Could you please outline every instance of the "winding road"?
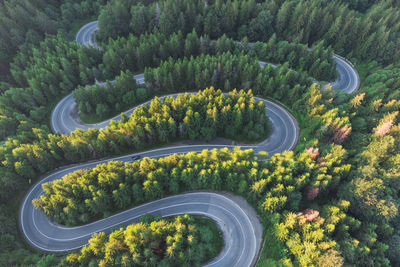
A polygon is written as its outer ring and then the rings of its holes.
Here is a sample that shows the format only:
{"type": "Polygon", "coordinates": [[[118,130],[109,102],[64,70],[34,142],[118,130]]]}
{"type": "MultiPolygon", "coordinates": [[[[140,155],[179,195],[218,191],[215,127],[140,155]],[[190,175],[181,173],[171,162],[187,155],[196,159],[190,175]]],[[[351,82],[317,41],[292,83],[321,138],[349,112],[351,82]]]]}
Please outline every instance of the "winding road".
{"type": "MultiPolygon", "coordinates": [[[[358,73],[355,69],[352,63],[342,57],[338,55],[334,54],[333,57],[337,62],[336,69],[338,73],[338,77],[335,81],[331,82],[332,87],[339,90],[350,94],[354,92],[359,88],[360,84],[360,79],[358,73]]],[[[94,35],[98,28],[98,21],[93,21],[83,26],[78,32],[75,39],[79,44],[86,46],[93,46],[91,47],[100,48],[97,44],[94,39],[94,35]]],[[[265,66],[267,63],[263,62],[259,65],[265,66]]]]}
{"type": "MultiPolygon", "coordinates": [[[[110,159],[81,164],[54,172],[43,179],[32,187],[27,194],[21,206],[20,215],[21,229],[27,241],[35,248],[49,252],[64,252],[77,249],[87,244],[92,234],[101,231],[110,232],[112,228],[124,226],[139,220],[140,216],[149,213],[164,216],[171,216],[185,213],[206,216],[216,221],[223,234],[225,244],[223,250],[217,257],[206,265],[211,266],[250,266],[255,264],[261,247],[262,227],[253,208],[242,198],[230,194],[217,192],[192,192],[168,197],[133,208],[104,219],[86,225],[75,227],[67,227],[54,223],[40,210],[34,208],[32,200],[39,197],[43,192],[41,185],[46,182],[61,178],[68,173],[81,169],[94,167],[99,164],[114,160],[129,162],[132,156],[137,155],[144,157],[159,157],[176,153],[199,152],[205,149],[221,148],[226,147],[231,148],[235,146],[205,144],[185,146],[167,147],[110,159]]],[[[295,148],[299,134],[299,130],[296,120],[282,107],[268,100],[255,98],[264,102],[266,106],[267,114],[271,122],[271,131],[269,137],[261,143],[249,146],[240,146],[244,148],[252,148],[255,152],[266,151],[271,155],[295,148]]],[[[55,132],[68,134],[76,129],[103,128],[107,125],[111,119],[97,124],[85,124],[80,121],[77,115],[76,104],[71,93],[60,101],[53,111],[51,117],[51,126],[55,132]]],[[[338,56],[334,55],[337,65],[338,79],[332,83],[333,87],[350,94],[359,88],[359,76],[350,63],[338,56]]],[[[82,45],[98,47],[93,38],[94,34],[97,30],[97,20],[83,26],[76,35],[76,41],[82,45]]],[[[142,74],[134,77],[140,83],[145,82],[142,74]]],[[[124,112],[128,115],[137,107],[124,112]]],[[[112,120],[118,120],[120,116],[115,116],[112,120]]],[[[260,62],[261,66],[265,66],[266,62],[260,62]]]]}

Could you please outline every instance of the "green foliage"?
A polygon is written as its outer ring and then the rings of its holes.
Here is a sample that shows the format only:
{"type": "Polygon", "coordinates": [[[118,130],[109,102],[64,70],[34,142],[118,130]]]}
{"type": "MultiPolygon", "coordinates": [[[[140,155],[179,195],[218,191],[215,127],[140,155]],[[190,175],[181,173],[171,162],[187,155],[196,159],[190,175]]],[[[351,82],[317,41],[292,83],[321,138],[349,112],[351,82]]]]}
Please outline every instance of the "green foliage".
{"type": "Polygon", "coordinates": [[[359,156],[358,160],[360,163],[354,179],[349,182],[343,192],[344,197],[353,203],[351,209],[358,217],[374,223],[388,223],[393,221],[398,215],[399,204],[398,203],[398,193],[400,189],[398,178],[398,154],[400,141],[399,136],[400,126],[397,124],[391,128],[385,136],[375,135],[371,142],[359,156]]]}
{"type": "Polygon", "coordinates": [[[349,218],[337,239],[338,239],[342,247],[342,252],[349,263],[367,266],[375,265],[388,266],[397,264],[395,250],[397,245],[396,236],[392,234],[398,232],[399,192],[398,174],[399,154],[399,137],[398,110],[400,105],[399,101],[391,98],[388,94],[391,82],[383,83],[379,75],[385,73],[389,70],[393,71],[392,76],[396,71],[396,67],[392,66],[376,71],[377,76],[370,75],[367,79],[368,90],[355,96],[350,100],[351,121],[357,134],[344,143],[350,149],[354,156],[353,163],[353,171],[350,179],[340,187],[338,195],[342,198],[348,200],[351,204],[349,209],[350,213],[355,218],[349,218]],[[376,91],[378,87],[380,92],[376,91]]]}
{"type": "Polygon", "coordinates": [[[221,234],[216,224],[208,219],[200,218],[194,218],[188,215],[182,215],[169,220],[163,219],[157,219],[150,222],[143,222],[129,225],[126,227],[115,230],[108,236],[103,232],[94,234],[89,241],[89,244],[82,248],[80,252],[71,254],[67,258],[67,262],[65,266],[80,266],[85,265],[108,266],[181,266],[185,265],[200,266],[200,264],[206,262],[214,257],[218,254],[222,247],[219,241],[221,234]]]}
{"type": "Polygon", "coordinates": [[[8,65],[12,60],[13,56],[17,53],[19,47],[23,45],[38,44],[44,36],[45,33],[54,34],[57,32],[58,22],[57,24],[56,18],[59,13],[58,6],[57,7],[58,1],[45,1],[41,0],[33,2],[31,1],[20,1],[15,0],[11,1],[5,1],[0,4],[0,43],[4,45],[0,45],[0,75],[5,75],[8,71],[8,65]]]}
{"type": "MultiPolygon", "coordinates": [[[[8,204],[18,203],[16,196],[41,175],[61,165],[144,148],[148,145],[170,142],[177,137],[210,139],[217,135],[237,138],[240,134],[254,140],[266,130],[246,120],[250,109],[263,121],[263,113],[245,96],[245,110],[230,104],[230,120],[221,131],[219,121],[223,112],[230,100],[218,109],[217,96],[203,108],[197,106],[202,97],[179,109],[171,108],[174,100],[154,101],[153,106],[139,109],[141,113],[112,124],[105,130],[76,131],[70,136],[50,134],[47,123],[52,104],[74,89],[81,109],[106,117],[147,99],[156,90],[194,90],[214,85],[221,89],[252,88],[254,93],[279,100],[292,108],[301,120],[302,131],[297,156],[290,153],[274,156],[268,163],[247,159],[241,169],[228,168],[231,177],[199,160],[196,172],[187,170],[185,177],[195,189],[201,183],[209,182],[204,188],[222,189],[244,195],[255,204],[262,218],[309,208],[320,211],[320,218],[314,221],[293,226],[282,216],[276,227],[284,233],[286,250],[276,244],[274,256],[265,260],[268,264],[334,266],[343,264],[361,266],[379,266],[398,265],[399,155],[399,128],[397,114],[400,107],[399,96],[400,20],[399,1],[374,1],[370,0],[330,1],[311,0],[289,1],[273,0],[265,2],[252,0],[212,1],[171,0],[153,1],[120,0],[48,1],[5,0],[0,5],[0,138],[2,142],[0,148],[0,200],[7,205],[0,206],[0,265],[57,265],[55,256],[40,256],[20,248],[15,218],[9,215],[19,209],[8,204]],[[312,86],[308,76],[321,80],[333,80],[335,64],[331,57],[333,51],[351,58],[353,62],[370,61],[363,65],[362,88],[354,97],[312,86]],[[99,12],[100,28],[96,38],[103,45],[101,50],[83,48],[63,37],[70,30],[99,12]],[[133,84],[129,71],[136,73],[150,67],[155,68],[146,72],[157,74],[152,81],[153,92],[133,84]],[[115,85],[82,87],[97,80],[112,79],[123,71],[115,85]],[[283,65],[275,69],[270,66],[260,69],[255,59],[283,65]],[[318,192],[313,200],[306,200],[301,196],[309,191],[318,192]],[[339,199],[351,202],[347,212],[343,204],[339,199]],[[190,69],[191,80],[185,79],[190,69]],[[243,39],[242,45],[232,41],[243,39]],[[157,108],[155,117],[149,113],[157,108]],[[183,111],[172,116],[171,111],[183,111]]],[[[189,183],[178,179],[165,184],[155,171],[150,169],[151,178],[139,176],[141,182],[128,187],[112,183],[113,189],[95,188],[96,195],[88,195],[86,199],[96,199],[110,205],[108,214],[97,213],[101,217],[134,204],[124,193],[128,190],[141,201],[187,190],[189,183]],[[152,191],[145,191],[143,181],[152,191]]],[[[95,215],[83,214],[77,219],[69,206],[64,217],[72,223],[88,222],[95,215]]],[[[229,158],[220,160],[220,165],[233,164],[229,158]]],[[[177,166],[175,173],[162,169],[167,174],[181,175],[177,166]]],[[[180,98],[190,101],[190,96],[180,98]]],[[[71,265],[64,259],[64,266],[71,265]]]]}
{"type": "Polygon", "coordinates": [[[267,7],[276,15],[275,31],[280,38],[291,41],[296,41],[310,45],[312,45],[324,39],[326,45],[331,45],[337,53],[345,54],[365,60],[369,60],[373,59],[382,62],[388,63],[397,61],[400,54],[396,50],[399,40],[397,35],[399,19],[398,12],[396,8],[391,7],[390,1],[386,1],[369,9],[364,16],[360,17],[356,12],[348,10],[347,6],[337,1],[321,1],[317,0],[299,1],[280,1],[276,0],[267,7]]]}
{"type": "MultiPolygon", "coordinates": [[[[317,79],[321,79],[330,80],[336,77],[335,62],[332,58],[332,50],[323,48],[322,43],[317,44],[311,51],[305,45],[285,42],[278,42],[275,35],[270,38],[267,43],[257,42],[250,48],[235,42],[224,35],[214,42],[210,42],[207,38],[199,38],[197,32],[193,30],[185,36],[181,31],[169,35],[165,35],[161,33],[145,34],[138,37],[131,34],[127,37],[120,37],[115,40],[110,39],[107,45],[103,58],[103,64],[100,66],[103,71],[105,77],[113,78],[122,69],[127,69],[135,72],[142,71],[147,67],[154,67],[159,66],[162,61],[187,57],[195,57],[201,54],[216,54],[229,51],[233,53],[235,49],[242,49],[249,53],[253,53],[261,60],[274,63],[283,63],[288,62],[288,66],[292,69],[306,72],[313,77],[317,79]]],[[[293,86],[291,82],[296,79],[293,77],[288,77],[290,86],[293,86]]]]}
{"type": "MultiPolygon", "coordinates": [[[[293,261],[295,265],[304,266],[311,266],[315,265],[320,266],[341,266],[344,261],[339,252],[337,251],[338,247],[335,241],[328,237],[326,232],[328,231],[330,224],[321,217],[317,217],[312,219],[307,217],[307,212],[297,214],[291,213],[286,214],[282,222],[276,225],[276,235],[280,240],[284,241],[294,256],[293,261]]],[[[319,214],[317,211],[312,211],[315,212],[319,214]]]]}
{"type": "MultiPolygon", "coordinates": [[[[14,176],[24,177],[26,181],[36,178],[38,174],[54,169],[57,165],[69,162],[79,162],[113,154],[142,149],[151,145],[167,143],[181,137],[210,140],[217,136],[232,138],[247,138],[251,141],[265,137],[268,129],[268,119],[265,113],[265,105],[261,102],[255,101],[250,91],[234,91],[225,96],[220,92],[211,88],[194,95],[181,95],[176,98],[167,98],[160,101],[157,97],[148,105],[144,105],[136,109],[129,119],[118,123],[113,122],[103,130],[92,129],[87,132],[79,129],[68,136],[48,133],[41,129],[32,129],[29,133],[31,140],[38,140],[28,143],[7,141],[1,148],[0,156],[2,164],[3,179],[7,181],[4,186],[11,189],[15,185],[14,176]]],[[[0,195],[2,199],[6,199],[12,191],[4,190],[0,195]]]]}
{"type": "Polygon", "coordinates": [[[183,191],[206,189],[231,191],[246,196],[252,203],[256,203],[260,213],[263,217],[286,208],[298,209],[299,201],[302,197],[300,192],[309,185],[326,186],[342,177],[346,171],[346,166],[341,164],[341,159],[330,156],[333,151],[324,155],[325,165],[321,165],[311,158],[308,153],[302,153],[296,156],[291,152],[273,155],[268,161],[258,161],[251,150],[243,151],[237,148],[232,152],[227,149],[222,149],[182,155],[174,155],[158,159],[145,159],[131,163],[113,162],[102,164],[91,170],[82,170],[69,174],[62,179],[43,184],[45,194],[33,201],[35,206],[60,223],[71,225],[86,223],[92,219],[107,216],[113,212],[183,191]],[[333,168],[337,174],[332,175],[333,168]]]}
{"type": "Polygon", "coordinates": [[[233,38],[240,39],[245,36],[247,27],[251,29],[251,36],[260,40],[269,36],[262,36],[266,32],[262,30],[262,26],[269,26],[271,18],[267,13],[259,14],[261,10],[257,6],[257,2],[252,0],[240,1],[236,0],[232,1],[221,1],[213,3],[203,0],[194,2],[187,0],[176,1],[172,0],[160,1],[151,3],[156,1],[146,1],[146,9],[143,9],[143,3],[135,4],[140,1],[130,0],[113,0],[100,11],[99,22],[100,27],[99,36],[100,40],[107,40],[109,37],[114,38],[118,36],[126,36],[131,29],[136,35],[159,31],[167,36],[175,32],[181,31],[185,34],[189,33],[194,29],[202,35],[207,35],[213,39],[217,38],[224,33],[233,38]],[[130,13],[128,8],[122,9],[127,6],[131,6],[130,13]]]}
{"type": "Polygon", "coordinates": [[[67,93],[72,91],[77,85],[90,83],[94,81],[91,68],[95,65],[98,58],[98,52],[78,46],[75,42],[68,42],[64,37],[60,36],[46,38],[37,48],[33,48],[26,53],[21,53],[15,58],[11,68],[12,75],[21,87],[30,86],[26,88],[11,88],[5,91],[0,97],[0,103],[1,107],[0,112],[0,121],[3,126],[11,126],[6,128],[0,138],[4,138],[21,130],[22,124],[27,123],[31,124],[42,123],[45,118],[45,111],[43,107],[50,104],[56,99],[67,93]]]}
{"type": "Polygon", "coordinates": [[[178,60],[174,61],[171,59],[162,63],[158,68],[145,70],[145,79],[150,89],[154,91],[171,90],[176,90],[176,88],[201,88],[210,85],[227,90],[234,88],[252,88],[255,94],[268,97],[272,96],[287,103],[297,102],[301,99],[301,95],[306,91],[307,86],[311,84],[311,80],[303,73],[297,72],[288,68],[287,65],[279,66],[275,68],[269,65],[263,68],[261,68],[257,60],[253,57],[242,52],[232,55],[229,51],[216,56],[204,55],[194,58],[178,60]],[[243,68],[236,68],[239,64],[243,68]],[[291,91],[288,97],[287,91],[291,91]]]}
{"type": "Polygon", "coordinates": [[[307,72],[312,77],[318,80],[323,80],[328,81],[336,79],[336,63],[332,57],[333,56],[333,52],[331,48],[325,49],[322,42],[318,43],[314,45],[312,51],[305,45],[283,41],[278,41],[275,34],[264,43],[260,42],[255,42],[253,49],[259,60],[262,60],[268,62],[277,63],[288,62],[289,68],[307,72]]]}
{"type": "MultiPolygon", "coordinates": [[[[391,1],[383,1],[378,5],[371,6],[361,18],[356,12],[349,10],[347,5],[336,1],[305,0],[299,1],[288,1],[274,0],[260,6],[253,0],[216,1],[211,3],[205,0],[193,2],[189,0],[176,1],[170,0],[151,4],[146,13],[142,11],[142,17],[147,17],[148,27],[139,27],[143,30],[136,33],[153,32],[159,31],[167,35],[181,30],[185,35],[195,29],[199,35],[208,35],[211,39],[215,39],[225,34],[230,38],[239,39],[246,37],[253,41],[265,41],[275,32],[279,39],[302,43],[312,46],[324,40],[326,45],[331,46],[339,53],[346,54],[362,59],[375,60],[387,63],[396,62],[400,57],[397,47],[399,43],[399,12],[397,6],[393,7],[391,1]]],[[[118,33],[127,35],[132,17],[142,5],[134,6],[129,16],[129,10],[121,8],[124,1],[117,0],[111,2],[102,10],[100,18],[105,29],[100,28],[100,36],[104,41],[109,37],[116,37],[118,33]]],[[[351,6],[364,11],[372,2],[367,1],[351,1],[351,6]]]]}
{"type": "MultiPolygon", "coordinates": [[[[170,58],[168,57],[176,58],[183,57],[186,45],[184,35],[180,32],[168,36],[160,33],[142,35],[137,37],[132,34],[126,37],[119,37],[115,40],[110,39],[103,54],[103,63],[100,67],[103,71],[106,77],[111,78],[120,73],[121,70],[129,70],[133,72],[143,71],[147,67],[153,67],[158,66],[161,61],[170,58]]],[[[194,56],[200,53],[200,51],[194,51],[193,49],[190,51],[194,56]]]]}
{"type": "Polygon", "coordinates": [[[106,4],[107,0],[69,0],[67,1],[63,1],[60,6],[59,4],[61,16],[56,19],[60,21],[60,25],[66,31],[70,33],[71,36],[75,36],[76,32],[74,32],[76,26],[83,23],[81,21],[87,21],[88,19],[98,15],[100,8],[106,4]]]}
{"type": "Polygon", "coordinates": [[[128,71],[126,72],[122,72],[120,76],[116,77],[115,82],[107,82],[104,86],[103,84],[91,86],[79,87],[73,91],[73,95],[78,107],[78,110],[84,114],[91,114],[95,113],[99,122],[114,115],[121,110],[125,110],[140,103],[147,98],[147,91],[140,88],[133,77],[133,75],[128,71]]]}

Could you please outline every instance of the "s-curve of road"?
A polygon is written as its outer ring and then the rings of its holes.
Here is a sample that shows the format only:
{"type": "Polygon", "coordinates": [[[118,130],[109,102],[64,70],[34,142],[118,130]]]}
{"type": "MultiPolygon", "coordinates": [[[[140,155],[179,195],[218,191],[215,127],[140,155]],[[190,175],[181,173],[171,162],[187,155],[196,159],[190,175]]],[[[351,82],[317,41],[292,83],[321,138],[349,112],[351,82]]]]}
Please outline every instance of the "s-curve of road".
{"type": "MultiPolygon", "coordinates": [[[[337,79],[331,83],[332,87],[339,90],[350,94],[354,92],[358,89],[360,85],[360,81],[358,73],[354,68],[353,64],[344,58],[338,55],[334,54],[333,57],[336,61],[337,65],[336,67],[338,74],[337,79]]],[[[98,48],[100,47],[97,44],[94,39],[94,35],[98,28],[98,21],[93,21],[81,27],[81,28],[78,32],[75,39],[79,44],[86,46],[90,46],[98,48]]],[[[266,63],[260,61],[260,65],[264,66],[266,63]]]]}
{"type": "MultiPolygon", "coordinates": [[[[138,221],[141,216],[148,213],[159,215],[164,217],[187,213],[209,217],[217,223],[223,234],[225,244],[222,252],[206,266],[250,266],[255,264],[261,247],[262,227],[253,208],[242,198],[230,194],[217,192],[192,192],[172,196],[144,204],[109,217],[86,225],[74,227],[67,227],[54,223],[41,211],[34,208],[32,200],[43,195],[42,184],[53,180],[60,179],[65,175],[76,170],[94,167],[99,164],[114,160],[129,162],[133,156],[138,155],[145,157],[159,157],[176,153],[179,154],[194,151],[199,152],[205,149],[209,149],[226,147],[233,148],[234,146],[211,144],[201,145],[184,145],[173,147],[167,147],[110,159],[76,165],[65,169],[59,170],[49,175],[33,186],[27,194],[21,207],[20,214],[21,229],[27,241],[35,248],[49,252],[65,252],[77,249],[87,244],[92,234],[100,231],[109,232],[116,227],[121,227],[138,221]]],[[[244,148],[252,148],[255,152],[266,151],[271,155],[295,148],[299,134],[299,130],[296,120],[281,106],[265,99],[255,98],[265,103],[267,114],[271,122],[271,132],[268,138],[262,142],[251,146],[240,146],[244,148]]],[[[53,111],[51,118],[51,126],[55,132],[68,134],[77,129],[102,128],[106,127],[111,119],[97,124],[85,124],[80,121],[76,109],[76,104],[71,93],[60,101],[53,111]]],[[[359,88],[359,76],[350,63],[341,57],[334,55],[337,62],[338,79],[332,83],[333,87],[350,94],[359,88]]],[[[98,28],[96,20],[83,26],[76,35],[76,41],[82,45],[98,47],[93,37],[98,28]]],[[[139,83],[144,83],[144,74],[134,76],[139,83]]],[[[134,108],[124,112],[129,115],[133,112],[134,108]]],[[[260,62],[260,66],[266,66],[266,62],[260,62]]],[[[118,120],[121,116],[115,116],[112,120],[118,120]]]]}

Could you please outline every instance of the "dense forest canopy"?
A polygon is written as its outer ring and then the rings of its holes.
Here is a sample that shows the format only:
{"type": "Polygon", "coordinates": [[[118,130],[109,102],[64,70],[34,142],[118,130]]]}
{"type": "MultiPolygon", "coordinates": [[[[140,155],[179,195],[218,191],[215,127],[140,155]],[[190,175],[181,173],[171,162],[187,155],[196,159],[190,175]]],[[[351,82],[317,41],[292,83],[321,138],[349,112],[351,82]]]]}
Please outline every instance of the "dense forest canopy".
{"type": "Polygon", "coordinates": [[[170,220],[148,217],[142,218],[142,222],[130,225],[125,228],[121,228],[112,232],[108,237],[104,232],[94,234],[90,240],[88,245],[83,248],[80,253],[73,253],[63,262],[63,266],[84,266],[88,265],[105,266],[131,266],[135,265],[142,266],[199,266],[216,256],[221,248],[220,235],[219,230],[214,221],[207,219],[182,215],[170,220]]]}
{"type": "MultiPolygon", "coordinates": [[[[301,132],[296,151],[272,155],[267,161],[266,154],[255,155],[253,151],[221,149],[155,159],[148,158],[129,164],[114,162],[69,174],[62,179],[44,185],[45,194],[34,204],[58,222],[70,225],[83,224],[150,200],[184,191],[202,189],[224,190],[243,196],[257,211],[263,223],[266,244],[258,262],[260,266],[282,265],[321,266],[396,266],[400,264],[400,227],[399,223],[400,187],[400,127],[398,114],[400,107],[400,2],[396,0],[244,0],[83,0],[50,1],[4,0],[0,5],[0,266],[60,266],[119,263],[130,253],[136,253],[138,260],[153,259],[148,248],[127,251],[127,240],[133,236],[133,227],[153,235],[156,224],[170,225],[160,238],[168,240],[178,224],[197,224],[196,219],[181,216],[167,222],[159,219],[117,230],[109,236],[103,233],[94,236],[90,245],[67,257],[30,250],[18,231],[18,209],[29,187],[59,167],[162,145],[180,138],[210,140],[217,136],[250,141],[258,140],[267,134],[268,124],[264,106],[255,101],[252,94],[283,103],[298,120],[301,132]],[[121,122],[112,122],[106,129],[77,130],[68,135],[53,133],[49,124],[49,117],[54,106],[66,95],[73,91],[81,114],[102,120],[159,95],[170,93],[199,92],[198,94],[162,99],[154,98],[150,105],[140,107],[130,117],[122,116],[121,122]],[[360,74],[361,88],[350,95],[333,90],[324,83],[337,78],[333,52],[352,61],[360,74]],[[95,37],[102,49],[80,46],[74,40],[78,29],[88,21],[98,20],[99,29],[95,37]],[[131,78],[133,73],[144,73],[147,83],[139,85],[131,78]],[[105,175],[119,178],[107,181],[99,179],[105,175]],[[260,67],[258,60],[276,64],[260,67]],[[231,93],[226,96],[211,86],[231,93]],[[115,254],[109,252],[116,247],[115,254]]],[[[200,236],[193,248],[206,258],[216,255],[208,245],[212,239],[200,236]]],[[[196,265],[204,261],[201,257],[190,258],[189,250],[182,250],[196,265]]]]}
{"type": "Polygon", "coordinates": [[[341,164],[340,156],[344,156],[344,151],[338,146],[332,146],[327,156],[333,161],[326,164],[331,168],[321,167],[305,153],[294,156],[292,152],[275,155],[268,161],[258,161],[254,159],[254,154],[251,150],[230,152],[226,149],[209,151],[205,150],[201,153],[191,153],[184,155],[175,155],[159,159],[151,159],[147,158],[131,164],[118,162],[111,162],[106,165],[98,165],[95,169],[79,171],[71,174],[62,179],[44,184],[45,194],[33,202],[40,209],[60,223],[67,224],[87,223],[91,218],[104,217],[116,210],[120,210],[168,195],[189,190],[209,189],[229,191],[244,195],[250,200],[256,201],[259,210],[271,212],[276,212],[289,207],[296,208],[301,198],[301,191],[308,187],[318,186],[323,191],[327,191],[329,183],[337,183],[346,172],[349,166],[341,164]],[[329,169],[336,169],[336,175],[332,176],[329,169]],[[109,179],[105,181],[102,177],[118,177],[115,179],[109,179]],[[297,166],[292,166],[295,161],[297,166]]]}

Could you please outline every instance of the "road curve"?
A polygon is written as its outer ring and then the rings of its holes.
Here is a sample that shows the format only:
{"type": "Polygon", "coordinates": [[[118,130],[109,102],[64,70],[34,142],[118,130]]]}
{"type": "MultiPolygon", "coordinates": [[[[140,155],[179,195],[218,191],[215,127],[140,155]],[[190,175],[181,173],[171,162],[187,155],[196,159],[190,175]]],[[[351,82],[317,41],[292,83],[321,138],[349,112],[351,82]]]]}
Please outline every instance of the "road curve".
{"type": "MultiPolygon", "coordinates": [[[[32,188],[24,202],[21,213],[21,222],[23,233],[30,233],[25,237],[35,248],[49,252],[64,252],[77,249],[86,244],[93,233],[102,232],[108,232],[117,227],[121,227],[138,221],[143,214],[152,214],[167,217],[186,213],[196,215],[206,216],[216,221],[223,234],[225,245],[222,252],[206,266],[248,266],[252,265],[260,248],[262,233],[262,228],[253,209],[248,205],[244,199],[228,194],[209,192],[192,192],[168,197],[138,206],[104,219],[80,227],[65,227],[52,222],[48,218],[41,210],[37,210],[30,204],[33,199],[39,197],[42,193],[41,183],[32,188]]],[[[46,181],[59,179],[67,173],[82,167],[78,166],[57,172],[45,178],[46,181]]],[[[85,164],[85,168],[95,167],[97,163],[85,164]]],[[[129,161],[129,156],[117,160],[129,161]]]]}
{"type": "MultiPolygon", "coordinates": [[[[179,215],[184,213],[202,215],[209,217],[216,221],[224,235],[225,245],[221,254],[210,262],[209,266],[247,266],[255,264],[256,257],[260,249],[262,232],[262,227],[254,210],[241,198],[227,194],[211,192],[195,192],[178,195],[151,202],[125,211],[90,224],[76,227],[65,227],[54,223],[41,211],[34,208],[32,200],[39,197],[43,192],[41,185],[49,181],[61,178],[68,173],[85,168],[92,168],[99,164],[114,160],[129,162],[134,154],[125,156],[79,165],[58,171],[48,176],[33,186],[26,196],[21,207],[20,216],[21,229],[28,242],[37,249],[50,252],[64,252],[77,249],[85,245],[92,234],[101,231],[109,232],[113,228],[136,222],[141,215],[151,213],[163,216],[179,215]]],[[[295,148],[299,132],[296,120],[284,109],[271,101],[256,98],[265,102],[267,109],[267,114],[271,121],[272,126],[269,138],[258,144],[251,146],[241,146],[245,148],[251,148],[257,151],[267,151],[270,155],[295,148]]],[[[51,125],[55,132],[69,133],[77,128],[104,128],[109,121],[93,125],[84,125],[76,119],[64,120],[69,117],[74,119],[74,101],[71,93],[61,101],[53,111],[51,125]]],[[[359,88],[359,76],[352,66],[343,59],[335,55],[339,76],[332,86],[350,94],[359,88]]],[[[169,147],[138,153],[143,157],[159,157],[176,153],[186,153],[192,151],[200,152],[204,149],[209,149],[226,147],[230,148],[234,146],[204,144],[200,145],[169,147]]],[[[76,41],[82,45],[98,47],[93,38],[94,34],[97,29],[97,20],[83,26],[76,35],[76,41]]],[[[135,76],[139,82],[143,79],[143,75],[135,76]]],[[[128,116],[133,108],[126,112],[128,116]]],[[[260,65],[266,64],[260,61],[260,65]]],[[[118,116],[112,119],[117,120],[118,116]]]]}
{"type": "Polygon", "coordinates": [[[75,37],[76,42],[82,45],[83,44],[85,44],[85,46],[91,46],[96,48],[100,48],[99,47],[95,41],[94,38],[94,34],[98,29],[98,21],[94,21],[90,22],[81,27],[76,35],[76,39],[75,37]]]}
{"type": "MultiPolygon", "coordinates": [[[[270,155],[292,149],[295,147],[299,134],[299,130],[297,122],[293,116],[282,107],[271,101],[255,97],[256,100],[263,101],[266,107],[266,112],[270,122],[270,133],[267,139],[260,143],[248,146],[240,146],[244,148],[250,148],[256,151],[267,151],[270,155]]],[[[54,131],[56,132],[69,134],[78,128],[86,130],[92,128],[100,129],[105,127],[109,124],[110,120],[120,120],[121,116],[119,115],[113,118],[97,124],[85,124],[80,121],[76,113],[75,102],[72,95],[70,94],[63,99],[53,110],[51,118],[51,125],[54,131]]],[[[220,148],[221,146],[207,143],[202,146],[202,149],[207,149],[220,148]]],[[[148,104],[151,100],[150,100],[127,111],[124,113],[129,116],[134,110],[144,104],[148,104]]],[[[183,152],[188,152],[192,151],[192,146],[186,146],[183,152]]],[[[162,96],[160,99],[166,97],[176,97],[179,93],[162,96]]],[[[225,145],[222,147],[234,147],[225,145]]],[[[189,94],[194,94],[194,92],[190,92],[189,94]]]]}
{"type": "Polygon", "coordinates": [[[338,73],[337,79],[335,81],[331,82],[332,88],[337,89],[345,93],[351,94],[352,93],[356,91],[360,86],[360,79],[358,73],[351,63],[349,62],[344,58],[338,55],[334,54],[333,58],[336,60],[336,69],[338,73]]]}
{"type": "MultiPolygon", "coordinates": [[[[51,126],[53,131],[59,133],[64,133],[68,134],[79,128],[80,129],[87,130],[93,128],[97,128],[99,129],[104,128],[108,125],[111,120],[120,120],[120,115],[116,116],[112,118],[96,124],[85,124],[79,119],[78,110],[72,93],[70,93],[59,102],[53,110],[51,116],[51,126]]],[[[144,83],[144,74],[134,75],[134,79],[140,84],[144,83]]],[[[133,111],[136,107],[128,110],[123,113],[129,116],[133,111]]],[[[106,83],[97,83],[101,85],[106,83]]],[[[150,104],[150,101],[145,102],[150,104]]]]}
{"type": "MultiPolygon", "coordinates": [[[[355,69],[352,63],[342,57],[338,55],[334,54],[333,57],[336,62],[336,69],[338,73],[336,80],[330,83],[334,89],[337,89],[343,92],[350,94],[354,92],[359,89],[360,83],[360,79],[358,73],[355,69]]],[[[82,45],[86,46],[90,46],[98,48],[100,47],[97,44],[94,39],[94,35],[98,28],[98,21],[92,21],[81,28],[76,36],[76,42],[82,45]]],[[[263,61],[261,64],[266,65],[263,61]]]]}

